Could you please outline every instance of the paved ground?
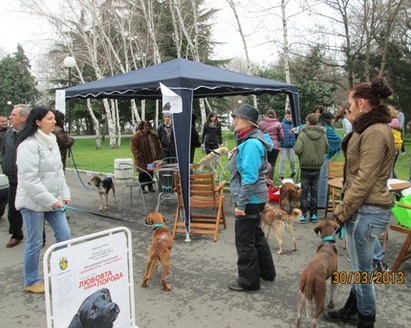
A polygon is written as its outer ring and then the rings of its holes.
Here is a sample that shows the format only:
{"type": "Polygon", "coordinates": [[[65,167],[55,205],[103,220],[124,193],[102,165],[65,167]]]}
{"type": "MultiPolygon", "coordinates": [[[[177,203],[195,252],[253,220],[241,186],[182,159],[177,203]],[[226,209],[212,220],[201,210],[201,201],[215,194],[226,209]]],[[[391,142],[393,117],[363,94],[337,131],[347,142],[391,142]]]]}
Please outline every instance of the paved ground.
{"type": "MultiPolygon", "coordinates": [[[[228,222],[227,230],[220,230],[219,242],[213,242],[211,236],[192,236],[192,242],[186,243],[183,235],[177,236],[172,253],[172,270],[167,281],[175,287],[171,292],[165,292],[160,289],[160,272],[157,272],[147,289],[139,288],[143,272],[147,249],[151,239],[151,232],[143,225],[144,215],[141,204],[136,200],[132,209],[127,197],[121,214],[115,205],[106,213],[125,220],[121,222],[78,212],[68,212],[73,237],[76,237],[122,225],[132,230],[133,238],[136,324],[141,328],[178,327],[263,327],[294,327],[296,310],[297,281],[300,273],[305,265],[313,255],[320,239],[312,232],[313,224],[295,225],[296,234],[298,242],[298,252],[292,252],[289,235],[284,236],[285,255],[277,255],[278,245],[273,236],[269,240],[277,271],[277,279],[273,282],[262,281],[261,291],[241,293],[229,291],[226,284],[236,276],[236,255],[234,243],[232,208],[228,195],[225,208],[228,222]]],[[[7,249],[5,245],[9,237],[7,219],[0,219],[0,284],[1,288],[0,327],[46,327],[46,317],[44,296],[22,293],[22,258],[24,243],[12,249],[7,249]]],[[[410,292],[411,282],[411,261],[403,264],[401,268],[405,275],[405,284],[376,285],[378,311],[376,327],[409,327],[411,320],[410,292]]],[[[98,208],[96,193],[84,188],[74,172],[67,172],[67,179],[73,195],[73,206],[93,211],[98,208]]],[[[390,230],[386,258],[386,262],[391,266],[404,240],[404,236],[390,230]]],[[[337,288],[336,302],[337,306],[342,306],[348,294],[350,286],[340,284],[337,288]]],[[[162,209],[168,220],[168,227],[172,226],[175,204],[171,200],[162,209]]],[[[349,270],[349,264],[346,259],[346,252],[339,246],[340,271],[349,270]]],[[[149,210],[154,209],[156,203],[150,192],[146,197],[149,210]]],[[[344,327],[344,325],[330,324],[321,319],[319,327],[344,327]]],[[[52,244],[52,232],[47,228],[47,245],[52,244]]],[[[304,317],[302,327],[310,327],[310,320],[304,317]]],[[[117,182],[117,191],[120,198],[121,182],[117,182]]],[[[82,179],[86,179],[85,175],[81,174],[82,179]]]]}

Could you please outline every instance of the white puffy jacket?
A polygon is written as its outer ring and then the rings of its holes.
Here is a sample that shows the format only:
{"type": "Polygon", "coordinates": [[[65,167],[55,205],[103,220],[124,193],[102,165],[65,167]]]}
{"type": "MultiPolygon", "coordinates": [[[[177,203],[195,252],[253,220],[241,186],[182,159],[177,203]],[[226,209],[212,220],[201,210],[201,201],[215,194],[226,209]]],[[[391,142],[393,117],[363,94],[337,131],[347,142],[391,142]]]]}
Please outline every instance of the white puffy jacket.
{"type": "Polygon", "coordinates": [[[36,211],[52,211],[52,206],[58,201],[67,200],[71,199],[70,191],[66,183],[60,154],[56,138],[54,134],[46,135],[39,130],[33,136],[29,137],[18,146],[17,153],[18,185],[15,203],[16,209],[24,208],[36,211]]]}

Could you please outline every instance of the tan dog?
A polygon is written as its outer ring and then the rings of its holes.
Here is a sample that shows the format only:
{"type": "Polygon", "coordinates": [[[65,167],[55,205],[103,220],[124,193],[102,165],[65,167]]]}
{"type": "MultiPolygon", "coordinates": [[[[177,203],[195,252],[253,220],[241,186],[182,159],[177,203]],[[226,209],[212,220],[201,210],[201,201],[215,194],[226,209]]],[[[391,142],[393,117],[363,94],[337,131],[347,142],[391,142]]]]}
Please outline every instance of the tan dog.
{"type": "Polygon", "coordinates": [[[288,214],[292,214],[293,209],[298,208],[300,207],[301,189],[302,188],[298,188],[293,184],[295,183],[288,182],[281,184],[280,191],[280,208],[287,212],[288,214]]]}
{"type": "MultiPolygon", "coordinates": [[[[296,328],[300,327],[302,302],[306,299],[306,315],[310,318],[311,308],[311,302],[314,298],[316,306],[315,314],[313,318],[311,327],[316,327],[318,318],[324,310],[326,290],[326,280],[330,278],[338,269],[338,253],[334,238],[334,232],[339,227],[335,221],[325,220],[318,223],[314,228],[315,233],[320,232],[323,241],[318,247],[315,256],[306,266],[300,276],[299,281],[299,287],[297,301],[297,313],[296,328]]],[[[329,306],[331,309],[335,306],[333,298],[335,287],[331,278],[331,288],[329,306]]]]}
{"type": "Polygon", "coordinates": [[[225,154],[228,155],[229,151],[230,152],[228,148],[226,147],[221,147],[211,151],[211,152],[199,160],[198,166],[203,168],[204,169],[209,169],[210,172],[215,172],[217,166],[219,166],[224,172],[224,168],[221,163],[221,156],[225,154]]]}
{"type": "Polygon", "coordinates": [[[108,208],[108,195],[110,190],[112,190],[113,196],[115,203],[117,203],[115,191],[115,186],[113,181],[111,177],[106,177],[102,180],[98,175],[94,175],[90,180],[88,184],[96,187],[100,200],[99,211],[102,211],[103,207],[106,209],[108,208]]]}
{"type": "Polygon", "coordinates": [[[170,270],[171,262],[170,251],[174,244],[173,238],[165,224],[165,217],[159,212],[151,212],[146,219],[146,224],[150,226],[153,230],[152,241],[151,245],[149,249],[145,272],[141,286],[142,287],[147,287],[149,279],[152,277],[156,270],[158,265],[159,260],[163,267],[163,271],[161,279],[162,285],[162,289],[169,292],[173,287],[166,284],[166,278],[170,270]]]}
{"type": "Polygon", "coordinates": [[[298,222],[301,216],[301,211],[298,209],[294,209],[291,215],[288,215],[285,211],[266,204],[264,209],[261,213],[261,220],[263,226],[268,225],[268,230],[266,236],[267,240],[272,226],[274,229],[275,236],[279,244],[279,249],[278,254],[283,254],[283,243],[282,236],[285,228],[287,230],[291,237],[293,241],[293,251],[297,251],[296,241],[294,233],[293,225],[293,221],[298,222]]]}

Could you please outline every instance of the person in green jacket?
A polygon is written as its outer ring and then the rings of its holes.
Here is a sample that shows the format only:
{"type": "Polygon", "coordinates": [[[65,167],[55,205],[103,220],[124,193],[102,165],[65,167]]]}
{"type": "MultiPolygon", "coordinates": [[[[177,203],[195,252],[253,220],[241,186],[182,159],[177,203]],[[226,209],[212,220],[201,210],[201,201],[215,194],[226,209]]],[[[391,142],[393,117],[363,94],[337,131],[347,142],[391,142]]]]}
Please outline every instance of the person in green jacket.
{"type": "Polygon", "coordinates": [[[324,160],[324,155],[328,153],[329,149],[329,146],[326,135],[326,131],[324,127],[318,125],[318,118],[316,114],[312,113],[306,117],[306,125],[302,130],[297,138],[294,150],[299,159],[301,174],[301,203],[300,208],[302,212],[300,223],[304,224],[306,221],[307,209],[310,213],[310,222],[318,222],[317,214],[318,190],[320,170],[324,160]]]}

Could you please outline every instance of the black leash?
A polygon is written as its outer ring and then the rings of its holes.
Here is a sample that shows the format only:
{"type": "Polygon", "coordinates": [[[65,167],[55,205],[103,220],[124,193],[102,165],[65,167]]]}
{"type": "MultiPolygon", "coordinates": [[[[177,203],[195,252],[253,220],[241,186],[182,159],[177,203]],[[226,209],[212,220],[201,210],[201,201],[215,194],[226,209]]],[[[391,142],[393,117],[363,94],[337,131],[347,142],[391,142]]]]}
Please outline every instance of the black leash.
{"type": "Polygon", "coordinates": [[[220,154],[213,149],[210,149],[206,147],[203,148],[206,150],[208,150],[213,153],[219,156],[221,156],[221,154],[220,154]]]}
{"type": "Polygon", "coordinates": [[[71,158],[73,163],[74,171],[75,171],[77,176],[81,183],[84,187],[86,189],[90,191],[94,191],[94,188],[91,188],[86,185],[83,181],[80,176],[80,172],[79,172],[74,158],[72,149],[70,147],[69,149],[69,154],[71,158]]]}
{"type": "Polygon", "coordinates": [[[86,213],[100,217],[106,218],[122,222],[134,223],[138,223],[136,222],[129,221],[112,216],[100,213],[87,210],[71,206],[72,205],[65,205],[61,208],[55,209],[55,211],[60,211],[64,212],[67,210],[72,210],[74,211],[86,213]]]}

